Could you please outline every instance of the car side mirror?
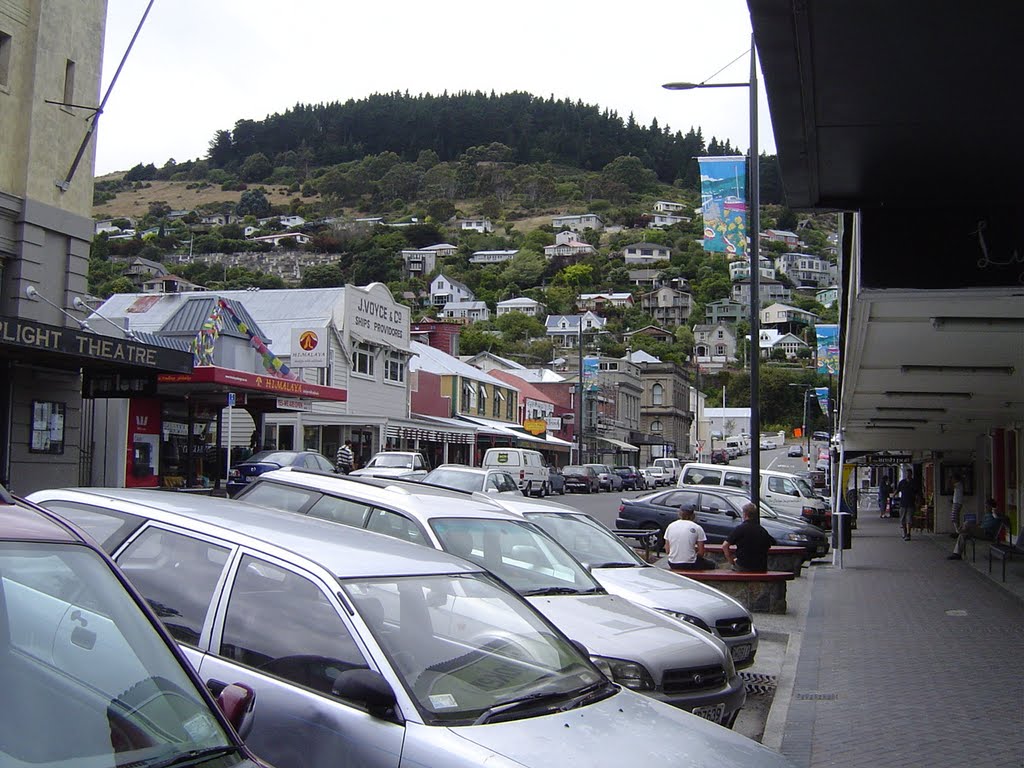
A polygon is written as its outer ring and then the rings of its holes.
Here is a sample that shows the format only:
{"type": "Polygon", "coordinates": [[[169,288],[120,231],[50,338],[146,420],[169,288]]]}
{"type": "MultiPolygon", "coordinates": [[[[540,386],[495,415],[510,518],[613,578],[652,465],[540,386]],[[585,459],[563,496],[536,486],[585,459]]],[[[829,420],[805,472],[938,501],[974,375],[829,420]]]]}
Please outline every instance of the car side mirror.
{"type": "Polygon", "coordinates": [[[364,706],[369,715],[383,719],[395,720],[396,714],[396,697],[389,683],[378,671],[361,668],[346,670],[340,673],[332,686],[332,694],[338,697],[364,706]]]}
{"type": "Polygon", "coordinates": [[[574,639],[570,638],[570,642],[584,657],[589,658],[590,656],[589,651],[586,646],[579,641],[574,639]]]}
{"type": "Polygon", "coordinates": [[[233,683],[224,687],[216,697],[217,704],[240,738],[246,739],[251,730],[254,718],[254,712],[256,693],[250,686],[242,683],[233,683]]]}

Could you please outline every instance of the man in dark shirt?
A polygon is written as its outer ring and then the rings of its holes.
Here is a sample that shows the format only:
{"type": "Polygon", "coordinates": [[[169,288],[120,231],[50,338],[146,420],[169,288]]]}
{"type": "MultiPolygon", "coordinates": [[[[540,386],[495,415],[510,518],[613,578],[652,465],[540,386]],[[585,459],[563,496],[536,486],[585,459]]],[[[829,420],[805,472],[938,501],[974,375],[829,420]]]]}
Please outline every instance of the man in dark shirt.
{"type": "Polygon", "coordinates": [[[723,544],[723,553],[727,561],[731,563],[734,570],[748,572],[764,572],[768,570],[767,558],[770,547],[776,544],[775,539],[760,525],[758,508],[751,502],[743,506],[743,522],[730,533],[723,544]],[[732,551],[735,546],[735,555],[732,551]]]}

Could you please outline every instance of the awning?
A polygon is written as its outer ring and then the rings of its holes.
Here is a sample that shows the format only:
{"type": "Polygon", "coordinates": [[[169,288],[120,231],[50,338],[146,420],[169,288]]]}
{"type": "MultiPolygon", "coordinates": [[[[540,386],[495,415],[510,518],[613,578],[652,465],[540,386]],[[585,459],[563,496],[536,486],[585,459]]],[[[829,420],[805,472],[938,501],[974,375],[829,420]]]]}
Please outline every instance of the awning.
{"type": "Polygon", "coordinates": [[[479,426],[477,432],[511,438],[519,441],[533,444],[539,448],[546,448],[554,450],[568,450],[572,443],[550,435],[539,436],[527,433],[518,428],[518,426],[481,418],[462,416],[461,418],[479,426]]]}
{"type": "Polygon", "coordinates": [[[171,374],[159,374],[158,383],[166,386],[171,390],[180,389],[184,392],[243,392],[258,395],[272,395],[289,398],[307,398],[315,400],[341,402],[347,401],[347,389],[313,384],[299,380],[293,380],[214,366],[196,366],[191,373],[171,374]]]}
{"type": "Polygon", "coordinates": [[[598,440],[614,445],[621,449],[622,451],[631,452],[637,452],[640,450],[638,447],[626,442],[611,438],[601,436],[597,436],[598,440]]]}
{"type": "Polygon", "coordinates": [[[399,419],[389,419],[386,428],[386,437],[396,439],[422,440],[433,442],[471,444],[475,442],[475,429],[469,425],[449,420],[449,424],[444,424],[439,420],[435,420],[428,418],[414,418],[409,420],[399,419]]]}

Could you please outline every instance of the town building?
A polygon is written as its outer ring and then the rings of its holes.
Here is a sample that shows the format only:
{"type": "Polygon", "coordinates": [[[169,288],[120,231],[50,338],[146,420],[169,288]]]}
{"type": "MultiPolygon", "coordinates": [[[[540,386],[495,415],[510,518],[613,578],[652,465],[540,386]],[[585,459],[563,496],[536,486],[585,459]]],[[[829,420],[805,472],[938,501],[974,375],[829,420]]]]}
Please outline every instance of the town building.
{"type": "MultiPolygon", "coordinates": [[[[762,308],[770,304],[780,302],[784,303],[790,301],[792,297],[792,292],[786,285],[777,280],[764,279],[759,281],[759,303],[762,308]]],[[[749,311],[750,303],[750,280],[748,278],[733,282],[731,290],[731,298],[742,306],[745,311],[749,311]]]]}
{"type": "Polygon", "coordinates": [[[683,325],[689,319],[692,307],[692,296],[689,292],[666,286],[663,286],[641,296],[640,306],[651,315],[655,323],[664,326],[674,326],[683,325]]]}
{"type": "Polygon", "coordinates": [[[736,358],[737,340],[734,324],[721,321],[715,324],[699,324],[694,326],[693,331],[695,341],[694,354],[696,363],[704,370],[718,370],[732,363],[736,358]]]}
{"type": "Polygon", "coordinates": [[[587,229],[598,231],[604,229],[604,224],[603,220],[599,215],[591,213],[577,215],[566,215],[556,216],[552,218],[552,226],[555,231],[566,229],[576,232],[582,232],[587,229]]]}
{"type": "Polygon", "coordinates": [[[589,311],[579,315],[548,315],[545,320],[546,334],[553,342],[555,347],[568,348],[575,348],[579,346],[581,327],[584,334],[602,330],[608,321],[604,318],[589,311]]]}
{"type": "Polygon", "coordinates": [[[533,317],[538,317],[545,314],[546,310],[543,304],[529,297],[518,297],[496,303],[496,316],[500,317],[510,313],[516,312],[533,317]]]}
{"type": "Polygon", "coordinates": [[[678,364],[656,360],[639,363],[639,372],[643,389],[641,404],[641,421],[640,432],[649,435],[649,441],[641,444],[640,461],[644,466],[652,464],[654,458],[671,457],[688,457],[692,452],[690,438],[694,417],[690,407],[690,383],[683,369],[678,364]]]}
{"type": "Polygon", "coordinates": [[[458,247],[447,243],[442,243],[419,249],[405,249],[401,250],[405,278],[425,278],[436,270],[438,258],[457,254],[458,247]]]}

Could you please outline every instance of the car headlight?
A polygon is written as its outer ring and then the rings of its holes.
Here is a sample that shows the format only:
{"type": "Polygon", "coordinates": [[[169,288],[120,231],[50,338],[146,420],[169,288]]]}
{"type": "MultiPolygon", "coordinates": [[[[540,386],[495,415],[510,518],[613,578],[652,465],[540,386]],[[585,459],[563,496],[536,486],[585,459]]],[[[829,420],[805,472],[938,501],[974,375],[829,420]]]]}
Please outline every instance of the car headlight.
{"type": "Polygon", "coordinates": [[[655,686],[652,678],[645,668],[638,663],[611,658],[596,656],[591,656],[590,659],[608,678],[621,685],[632,690],[640,691],[653,690],[655,686]]]}
{"type": "Polygon", "coordinates": [[[707,624],[697,617],[681,612],[658,608],[655,608],[656,611],[679,621],[685,622],[706,632],[713,634],[713,633],[707,624]]]}
{"type": "Polygon", "coordinates": [[[810,537],[806,534],[796,533],[790,533],[786,535],[786,539],[790,541],[806,543],[810,541],[810,537]]]}
{"type": "Polygon", "coordinates": [[[727,650],[724,656],[725,656],[724,665],[727,679],[731,679],[737,675],[735,664],[731,653],[727,650]]]}

